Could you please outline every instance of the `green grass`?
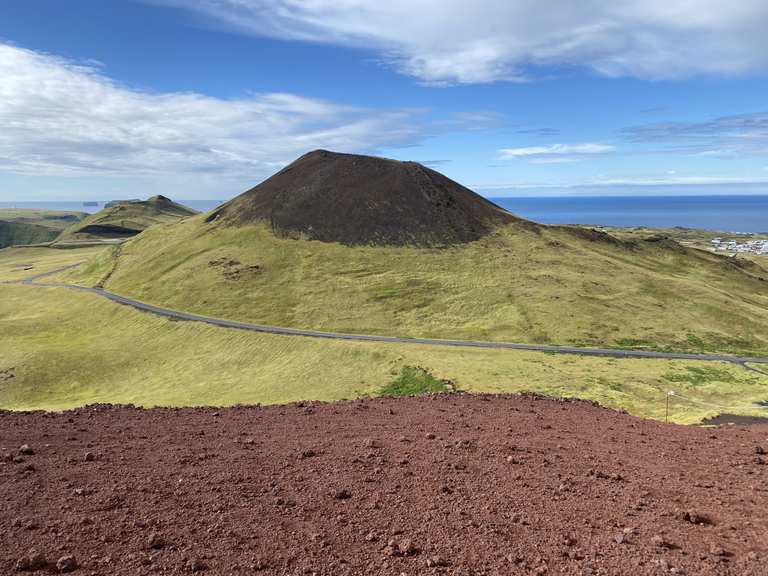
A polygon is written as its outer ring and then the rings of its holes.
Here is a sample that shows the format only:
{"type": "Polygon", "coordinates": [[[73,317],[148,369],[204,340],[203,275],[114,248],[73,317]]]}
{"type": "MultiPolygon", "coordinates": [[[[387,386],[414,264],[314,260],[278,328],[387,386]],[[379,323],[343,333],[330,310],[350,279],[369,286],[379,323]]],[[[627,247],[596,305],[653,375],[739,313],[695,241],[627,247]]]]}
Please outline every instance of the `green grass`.
{"type": "Polygon", "coordinates": [[[47,243],[53,241],[60,233],[53,229],[39,225],[20,222],[8,222],[0,220],[0,249],[11,246],[39,244],[47,243]]]}
{"type": "MultiPolygon", "coordinates": [[[[694,404],[674,397],[670,417],[680,423],[693,423],[722,411],[717,406],[728,407],[728,412],[758,415],[766,413],[753,404],[768,399],[768,377],[729,364],[676,361],[583,357],[508,350],[457,349],[448,347],[322,340],[252,333],[187,322],[172,321],[124,307],[97,296],[63,289],[0,284],[0,407],[14,409],[62,409],[97,402],[129,402],[141,405],[222,405],[287,402],[310,399],[327,401],[405,391],[425,391],[445,380],[463,391],[498,393],[530,391],[549,395],[582,397],[644,417],[664,418],[665,396],[670,389],[706,404],[694,404]]],[[[81,259],[86,253],[101,258],[110,248],[73,250],[17,249],[0,251],[0,280],[20,276],[15,270],[19,263],[35,262],[35,273],[81,259]]]]}
{"type": "Polygon", "coordinates": [[[85,213],[75,212],[29,209],[0,209],[0,249],[11,246],[47,243],[52,241],[66,228],[87,215],[85,213]]]}
{"type": "Polygon", "coordinates": [[[672,383],[686,383],[693,387],[698,387],[710,384],[719,385],[725,383],[731,383],[735,381],[733,373],[726,369],[715,367],[707,367],[689,366],[686,373],[676,373],[665,375],[664,379],[672,383]]]}
{"type": "Polygon", "coordinates": [[[49,272],[71,265],[83,262],[88,262],[95,258],[106,249],[102,247],[97,247],[73,249],[54,249],[41,247],[39,248],[8,248],[0,251],[0,282],[15,281],[21,280],[32,276],[49,272]]]}
{"type": "Polygon", "coordinates": [[[411,396],[423,394],[443,392],[451,392],[455,391],[455,387],[450,381],[438,379],[427,370],[423,368],[415,366],[403,366],[398,376],[379,391],[382,396],[411,396]]]}
{"type": "Polygon", "coordinates": [[[0,220],[6,221],[25,222],[55,229],[60,231],[69,226],[75,221],[83,220],[88,214],[84,212],[35,209],[26,209],[4,208],[0,210],[0,220]]]}
{"type": "Polygon", "coordinates": [[[151,226],[174,223],[198,213],[194,210],[161,197],[154,197],[144,201],[131,201],[114,204],[65,229],[57,241],[62,242],[72,242],[99,239],[124,238],[137,234],[151,226]]]}
{"type": "Polygon", "coordinates": [[[420,249],[408,247],[348,247],[337,244],[277,238],[264,226],[230,228],[204,223],[200,216],[175,225],[153,227],[123,245],[116,265],[112,255],[104,254],[82,271],[68,275],[69,280],[96,284],[113,271],[106,288],[153,303],[212,316],[288,326],[358,333],[621,347],[645,347],[659,350],[710,351],[768,356],[768,281],[768,272],[757,265],[742,269],[720,256],[671,244],[636,241],[625,244],[592,238],[565,228],[509,226],[480,241],[442,249],[420,249]],[[238,262],[230,267],[215,264],[221,260],[238,262]]]}

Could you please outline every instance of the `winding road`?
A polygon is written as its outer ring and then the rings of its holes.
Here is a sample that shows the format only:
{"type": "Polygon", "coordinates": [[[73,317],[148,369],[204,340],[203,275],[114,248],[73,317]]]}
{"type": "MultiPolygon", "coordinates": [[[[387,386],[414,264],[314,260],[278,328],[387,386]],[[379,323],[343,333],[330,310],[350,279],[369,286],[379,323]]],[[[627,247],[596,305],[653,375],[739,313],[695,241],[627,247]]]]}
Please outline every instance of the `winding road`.
{"type": "Polygon", "coordinates": [[[750,367],[746,364],[761,364],[768,365],[768,358],[734,356],[722,354],[697,354],[640,350],[631,350],[517,343],[504,342],[402,337],[341,333],[265,325],[210,317],[174,310],[146,303],[99,288],[88,287],[72,284],[39,282],[39,280],[79,266],[78,263],[24,279],[5,283],[43,287],[64,288],[94,294],[141,311],[172,319],[204,323],[225,328],[244,330],[270,334],[339,340],[447,346],[464,348],[503,349],[601,357],[730,362],[764,375],[767,373],[750,367]]]}

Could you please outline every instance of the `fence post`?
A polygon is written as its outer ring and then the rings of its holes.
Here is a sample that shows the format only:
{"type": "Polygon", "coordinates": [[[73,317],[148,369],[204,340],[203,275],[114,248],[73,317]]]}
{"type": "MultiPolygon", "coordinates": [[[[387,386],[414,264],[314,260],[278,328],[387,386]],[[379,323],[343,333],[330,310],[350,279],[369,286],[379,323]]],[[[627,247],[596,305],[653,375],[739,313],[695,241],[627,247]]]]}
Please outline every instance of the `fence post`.
{"type": "Polygon", "coordinates": [[[669,416],[669,405],[670,397],[675,395],[674,391],[669,391],[666,395],[666,403],[665,418],[665,422],[669,423],[668,422],[669,416]]]}

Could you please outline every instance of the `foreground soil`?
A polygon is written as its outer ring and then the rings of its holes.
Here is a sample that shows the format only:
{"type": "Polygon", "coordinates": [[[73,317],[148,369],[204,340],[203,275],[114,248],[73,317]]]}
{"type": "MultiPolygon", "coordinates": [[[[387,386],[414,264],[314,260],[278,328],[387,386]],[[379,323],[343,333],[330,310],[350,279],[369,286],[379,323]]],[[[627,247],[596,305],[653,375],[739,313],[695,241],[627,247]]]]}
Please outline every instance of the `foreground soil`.
{"type": "Polygon", "coordinates": [[[476,396],[456,394],[403,399],[376,399],[339,403],[221,409],[151,409],[99,406],[61,413],[0,413],[0,574],[12,574],[16,570],[104,575],[209,573],[216,574],[420,575],[595,574],[765,575],[768,570],[768,499],[764,448],[768,449],[768,427],[691,428],[641,420],[587,403],[525,396],[476,396]]]}

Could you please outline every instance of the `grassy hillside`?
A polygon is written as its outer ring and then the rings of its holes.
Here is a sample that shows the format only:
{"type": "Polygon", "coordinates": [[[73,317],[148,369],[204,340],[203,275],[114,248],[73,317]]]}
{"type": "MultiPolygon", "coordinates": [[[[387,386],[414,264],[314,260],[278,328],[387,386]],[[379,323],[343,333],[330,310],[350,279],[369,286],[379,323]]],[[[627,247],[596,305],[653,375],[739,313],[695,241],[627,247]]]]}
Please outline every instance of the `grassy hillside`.
{"type": "Polygon", "coordinates": [[[0,283],[9,282],[14,282],[37,275],[51,272],[64,267],[88,261],[97,257],[103,253],[106,248],[100,247],[80,248],[76,250],[61,250],[41,247],[33,248],[8,248],[0,251],[0,283]]]}
{"type": "MultiPolygon", "coordinates": [[[[754,240],[768,240],[768,234],[754,233],[736,233],[678,227],[674,228],[626,227],[609,227],[601,226],[600,229],[620,239],[635,240],[660,236],[672,239],[683,245],[708,251],[713,251],[711,241],[716,238],[726,241],[734,241],[738,243],[754,240]]],[[[737,257],[758,262],[768,263],[768,255],[760,255],[740,253],[737,257]]],[[[719,254],[730,255],[730,252],[721,252],[719,254]]]]}
{"type": "Polygon", "coordinates": [[[0,209],[0,249],[10,246],[29,244],[35,244],[51,242],[66,228],[83,219],[88,214],[76,212],[29,209],[0,209]]]}
{"type": "Polygon", "coordinates": [[[583,229],[538,226],[524,222],[506,226],[478,242],[440,249],[401,247],[349,247],[331,243],[276,238],[265,225],[230,227],[204,222],[202,215],[173,226],[153,228],[123,245],[119,256],[108,252],[67,278],[93,284],[105,281],[109,289],[153,303],[209,315],[281,325],[361,333],[682,350],[768,355],[768,271],[753,263],[739,263],[714,254],[683,247],[671,241],[619,241],[610,236],[583,229]]]}
{"type": "Polygon", "coordinates": [[[90,216],[66,229],[59,238],[58,242],[68,242],[99,239],[116,239],[132,237],[153,225],[172,223],[197,214],[197,212],[162,196],[156,196],[145,201],[131,201],[112,203],[99,212],[90,216]]]}
{"type": "Polygon", "coordinates": [[[0,220],[0,249],[11,246],[35,244],[47,243],[52,241],[61,233],[51,228],[22,222],[9,222],[0,220]]]}
{"type": "MultiPolygon", "coordinates": [[[[719,412],[718,405],[729,406],[728,412],[762,414],[754,403],[768,398],[768,378],[728,364],[654,360],[625,360],[577,357],[528,352],[461,349],[409,345],[332,341],[259,334],[164,319],[107,301],[97,296],[62,289],[0,284],[0,407],[18,409],[59,409],[95,402],[131,402],[143,405],[229,405],[239,403],[278,403],[306,399],[333,400],[368,395],[400,393],[432,388],[445,378],[462,390],[488,392],[530,391],[587,398],[643,416],[663,418],[665,394],[671,389],[706,404],[673,401],[671,415],[678,422],[695,422],[719,412]],[[418,366],[433,376],[420,378],[425,373],[418,366]]],[[[0,281],[16,276],[19,262],[36,262],[36,272],[56,267],[44,260],[49,256],[56,259],[56,266],[77,261],[94,249],[80,254],[81,250],[9,250],[0,252],[0,281]]]]}

